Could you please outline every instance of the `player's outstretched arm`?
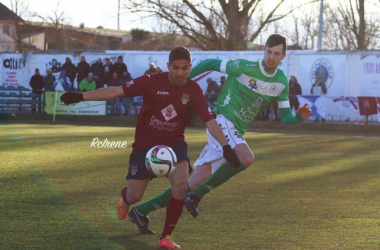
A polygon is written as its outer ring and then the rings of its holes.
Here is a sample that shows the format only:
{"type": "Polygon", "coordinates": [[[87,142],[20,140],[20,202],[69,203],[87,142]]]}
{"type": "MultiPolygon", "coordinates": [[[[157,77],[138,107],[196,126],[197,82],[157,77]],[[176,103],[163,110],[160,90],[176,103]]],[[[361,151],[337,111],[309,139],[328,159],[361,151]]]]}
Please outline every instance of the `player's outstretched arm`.
{"type": "Polygon", "coordinates": [[[289,107],[279,109],[280,113],[281,122],[285,124],[294,124],[302,122],[307,119],[311,116],[311,110],[308,103],[306,103],[303,107],[299,107],[296,112],[296,114],[293,113],[289,107]]]}
{"type": "Polygon", "coordinates": [[[67,92],[62,95],[60,99],[63,102],[67,105],[69,104],[76,103],[83,101],[103,101],[115,99],[115,98],[124,96],[124,92],[122,87],[120,86],[118,87],[113,87],[103,88],[88,92],[81,93],[73,92],[67,92]]]}
{"type": "Polygon", "coordinates": [[[210,70],[219,71],[220,73],[220,67],[222,60],[218,59],[206,59],[191,69],[190,73],[189,74],[189,78],[194,78],[194,77],[210,70]]]}

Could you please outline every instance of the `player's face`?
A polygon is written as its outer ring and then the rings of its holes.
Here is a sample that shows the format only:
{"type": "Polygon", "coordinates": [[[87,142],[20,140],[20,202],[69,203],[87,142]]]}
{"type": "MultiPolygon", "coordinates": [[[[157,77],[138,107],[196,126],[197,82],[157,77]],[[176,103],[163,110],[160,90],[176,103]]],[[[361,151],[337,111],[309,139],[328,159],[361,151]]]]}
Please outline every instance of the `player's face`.
{"type": "Polygon", "coordinates": [[[269,70],[273,71],[277,68],[281,61],[285,58],[286,54],[283,53],[283,44],[281,44],[274,46],[265,48],[264,53],[264,66],[269,70]]]}
{"type": "Polygon", "coordinates": [[[187,81],[188,76],[191,69],[192,64],[188,61],[184,59],[179,59],[181,60],[175,60],[171,63],[167,63],[167,65],[169,72],[169,78],[171,83],[176,86],[183,86],[187,81]]]}

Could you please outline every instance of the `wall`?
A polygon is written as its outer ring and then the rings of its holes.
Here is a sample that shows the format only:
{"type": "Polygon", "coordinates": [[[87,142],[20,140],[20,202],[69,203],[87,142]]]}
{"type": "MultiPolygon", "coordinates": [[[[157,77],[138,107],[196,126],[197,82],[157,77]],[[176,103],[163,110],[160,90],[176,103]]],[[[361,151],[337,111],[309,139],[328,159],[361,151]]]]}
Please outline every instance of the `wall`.
{"type": "MultiPolygon", "coordinates": [[[[348,51],[288,51],[287,56],[283,61],[280,67],[288,77],[292,75],[296,76],[302,88],[304,94],[310,94],[311,85],[315,80],[315,76],[318,71],[324,77],[328,91],[327,96],[331,97],[346,96],[375,96],[380,97],[380,51],[364,51],[360,52],[348,51]]],[[[104,52],[84,52],[79,54],[71,52],[59,52],[47,54],[40,52],[25,54],[0,53],[0,58],[2,65],[0,72],[2,79],[1,85],[20,85],[28,87],[30,78],[34,73],[34,68],[39,68],[43,75],[47,68],[53,68],[53,72],[58,76],[58,70],[68,55],[74,64],[78,63],[81,55],[85,55],[88,63],[93,63],[99,58],[111,57],[112,61],[116,61],[117,56],[122,55],[130,73],[135,78],[143,74],[151,62],[167,71],[168,51],[106,51],[104,52]],[[11,67],[7,65],[3,62],[12,62],[11,67]]],[[[263,58],[263,51],[192,51],[192,64],[196,65],[208,58],[231,59],[242,58],[250,60],[259,60],[263,58]]],[[[339,111],[332,101],[327,98],[326,105],[327,119],[350,120],[362,119],[356,110],[339,111]]],[[[206,80],[209,76],[218,82],[222,73],[213,72],[198,81],[203,90],[207,88],[206,80]]],[[[369,119],[376,120],[378,119],[374,116],[369,119]]]]}

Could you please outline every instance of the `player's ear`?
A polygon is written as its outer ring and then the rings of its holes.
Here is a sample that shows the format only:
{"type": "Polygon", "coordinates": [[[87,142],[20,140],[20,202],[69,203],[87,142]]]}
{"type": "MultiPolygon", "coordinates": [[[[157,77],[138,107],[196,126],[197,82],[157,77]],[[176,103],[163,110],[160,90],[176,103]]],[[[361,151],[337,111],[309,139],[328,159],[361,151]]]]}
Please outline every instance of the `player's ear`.
{"type": "Polygon", "coordinates": [[[167,62],[167,67],[169,71],[170,69],[170,64],[171,63],[167,62]]]}

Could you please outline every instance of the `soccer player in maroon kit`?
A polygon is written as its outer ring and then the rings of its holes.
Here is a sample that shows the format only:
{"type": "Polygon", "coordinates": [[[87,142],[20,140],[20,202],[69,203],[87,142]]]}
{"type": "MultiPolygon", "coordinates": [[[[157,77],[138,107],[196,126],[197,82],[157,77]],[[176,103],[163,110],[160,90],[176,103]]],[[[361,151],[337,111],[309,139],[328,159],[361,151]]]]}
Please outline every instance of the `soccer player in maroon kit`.
{"type": "MultiPolygon", "coordinates": [[[[126,83],[119,87],[110,87],[83,93],[69,92],[61,95],[61,101],[67,104],[76,103],[82,101],[92,101],[109,100],[121,97],[143,96],[143,103],[138,117],[135,134],[135,140],[132,146],[133,150],[130,156],[128,175],[128,186],[122,190],[122,197],[119,203],[118,215],[120,219],[124,219],[128,216],[131,220],[140,219],[128,215],[131,204],[140,201],[150,180],[155,177],[145,168],[145,155],[150,148],[157,145],[165,145],[171,147],[177,155],[178,162],[176,168],[169,176],[172,188],[172,193],[166,211],[166,218],[163,230],[159,242],[160,247],[168,249],[181,249],[170,237],[182,213],[184,204],[184,198],[188,188],[187,184],[189,176],[189,159],[187,155],[187,146],[184,135],[185,128],[194,113],[198,114],[205,123],[209,131],[219,142],[223,147],[223,154],[225,158],[232,167],[239,167],[239,160],[235,152],[227,142],[218,124],[214,119],[214,115],[208,105],[202,90],[197,83],[188,78],[191,67],[191,53],[186,47],[178,47],[170,51],[167,67],[169,71],[155,74],[144,75],[126,83]]],[[[148,217],[144,217],[144,224],[149,222],[148,217]]],[[[146,234],[155,234],[150,229],[146,234]]]]}

